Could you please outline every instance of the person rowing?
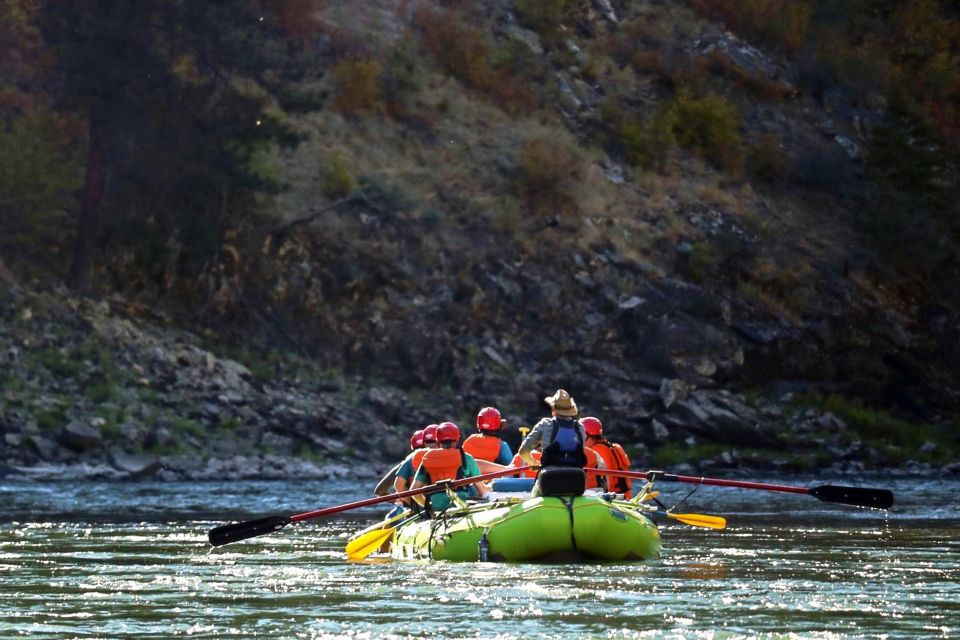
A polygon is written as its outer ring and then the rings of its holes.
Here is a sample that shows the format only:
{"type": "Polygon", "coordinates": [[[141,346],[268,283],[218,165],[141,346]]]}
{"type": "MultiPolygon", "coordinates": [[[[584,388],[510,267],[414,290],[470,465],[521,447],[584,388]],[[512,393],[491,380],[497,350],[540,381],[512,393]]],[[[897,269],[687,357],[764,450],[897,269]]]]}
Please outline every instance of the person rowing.
{"type": "MultiPolygon", "coordinates": [[[[438,447],[436,436],[438,428],[438,424],[430,424],[420,432],[419,446],[413,449],[404,460],[396,472],[393,486],[395,491],[399,493],[411,488],[411,483],[420,465],[424,455],[429,451],[438,447]]],[[[400,499],[403,506],[413,507],[413,502],[410,498],[400,499]]],[[[414,444],[413,438],[410,445],[414,444]]]]}
{"type": "MultiPolygon", "coordinates": [[[[463,452],[459,446],[460,432],[456,424],[449,422],[443,422],[437,427],[436,436],[439,448],[428,451],[423,455],[420,465],[415,475],[411,490],[448,480],[453,480],[472,477],[481,475],[477,462],[470,454],[463,452]]],[[[485,495],[489,489],[481,482],[477,482],[456,490],[455,494],[463,499],[485,495]]],[[[437,492],[429,496],[432,511],[442,511],[449,507],[451,499],[446,492],[437,492]]],[[[412,497],[421,507],[427,503],[423,495],[417,495],[412,497]]]]}
{"type": "MultiPolygon", "coordinates": [[[[533,496],[542,496],[541,483],[544,469],[553,468],[577,468],[582,470],[588,462],[584,447],[586,436],[583,428],[576,419],[578,409],[572,396],[565,389],[558,389],[553,396],[543,398],[551,410],[551,416],[540,420],[526,436],[520,446],[518,452],[523,462],[531,466],[536,463],[531,453],[539,447],[542,451],[540,463],[542,468],[532,491],[533,496]]],[[[581,494],[585,483],[585,476],[579,479],[581,494]]]]}
{"type": "Polygon", "coordinates": [[[470,435],[463,443],[462,449],[471,455],[477,460],[483,460],[503,465],[510,465],[513,455],[509,444],[500,437],[500,431],[505,423],[502,418],[500,412],[494,407],[485,407],[478,412],[476,420],[478,433],[470,435]]]}

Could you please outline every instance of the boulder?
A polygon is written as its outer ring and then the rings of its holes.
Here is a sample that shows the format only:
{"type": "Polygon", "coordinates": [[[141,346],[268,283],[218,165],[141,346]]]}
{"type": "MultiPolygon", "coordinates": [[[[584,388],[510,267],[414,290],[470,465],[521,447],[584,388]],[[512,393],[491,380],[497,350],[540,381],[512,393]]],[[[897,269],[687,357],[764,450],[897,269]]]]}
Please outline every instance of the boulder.
{"type": "Polygon", "coordinates": [[[62,431],[59,438],[60,443],[67,448],[76,452],[84,452],[101,446],[103,440],[103,436],[99,429],[75,420],[69,422],[62,431]]]}
{"type": "Polygon", "coordinates": [[[128,479],[137,479],[155,476],[162,468],[162,462],[156,457],[152,456],[136,455],[120,453],[110,453],[108,459],[115,468],[124,473],[128,479]]]}

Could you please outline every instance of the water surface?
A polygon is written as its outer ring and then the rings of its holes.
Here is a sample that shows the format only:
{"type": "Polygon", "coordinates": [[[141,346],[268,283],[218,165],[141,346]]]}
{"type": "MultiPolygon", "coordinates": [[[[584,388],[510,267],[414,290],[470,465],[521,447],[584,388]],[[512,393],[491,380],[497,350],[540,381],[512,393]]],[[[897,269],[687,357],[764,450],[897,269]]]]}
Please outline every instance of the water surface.
{"type": "MultiPolygon", "coordinates": [[[[368,508],[290,526],[277,533],[215,549],[207,546],[206,531],[225,522],[271,514],[289,515],[367,497],[370,488],[336,481],[196,483],[0,483],[0,638],[403,638],[410,637],[459,638],[944,638],[960,636],[960,548],[955,497],[960,481],[844,479],[832,483],[893,488],[898,504],[889,514],[824,503],[808,496],[716,487],[701,487],[677,510],[727,516],[730,525],[723,531],[692,528],[669,520],[662,525],[663,559],[629,564],[551,565],[452,564],[440,562],[344,561],[345,536],[379,518],[383,509],[368,508]]],[[[670,504],[688,495],[688,485],[662,485],[661,499],[670,504]]],[[[808,486],[811,479],[750,479],[808,486]]]]}

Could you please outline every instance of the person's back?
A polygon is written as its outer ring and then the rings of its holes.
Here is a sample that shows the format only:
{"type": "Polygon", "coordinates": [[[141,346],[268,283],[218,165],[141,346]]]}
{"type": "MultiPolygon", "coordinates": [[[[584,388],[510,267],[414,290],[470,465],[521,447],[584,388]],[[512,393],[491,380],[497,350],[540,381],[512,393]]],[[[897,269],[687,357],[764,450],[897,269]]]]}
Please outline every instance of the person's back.
{"type": "Polygon", "coordinates": [[[411,447],[418,446],[412,450],[402,462],[395,473],[394,489],[397,493],[409,489],[416,472],[420,465],[423,457],[427,451],[437,447],[436,434],[438,425],[432,423],[419,432],[419,442],[411,438],[411,447]]]}
{"type": "MultiPolygon", "coordinates": [[[[423,456],[415,476],[412,488],[417,488],[430,484],[480,475],[479,467],[472,456],[464,452],[457,446],[459,442],[459,430],[453,423],[443,422],[436,431],[439,448],[427,451],[423,456]]],[[[429,496],[432,508],[439,511],[447,508],[451,502],[447,493],[439,492],[429,496]]],[[[455,490],[462,499],[475,494],[481,494],[486,491],[479,483],[455,490]]],[[[416,496],[417,502],[421,502],[422,496],[416,496]]]]}
{"type": "MultiPolygon", "coordinates": [[[[603,435],[603,426],[596,417],[584,417],[580,421],[587,435],[586,445],[598,453],[608,469],[617,470],[630,470],[630,460],[622,446],[607,440],[603,435]]],[[[629,499],[632,493],[632,485],[629,479],[610,476],[608,485],[612,491],[623,494],[629,499]]]]}
{"type": "Polygon", "coordinates": [[[484,407],[477,415],[477,426],[479,433],[470,436],[463,442],[462,449],[477,459],[504,465],[509,465],[512,459],[513,454],[508,444],[500,437],[499,433],[504,423],[498,410],[493,407],[484,407]]]}
{"type": "Polygon", "coordinates": [[[584,438],[578,422],[573,418],[554,416],[543,426],[544,431],[541,462],[542,467],[585,467],[588,461],[584,449],[584,438]]]}
{"type": "Polygon", "coordinates": [[[540,462],[542,467],[532,492],[533,496],[545,495],[544,479],[548,474],[552,479],[563,478],[565,495],[576,494],[577,489],[575,485],[579,483],[579,493],[583,491],[585,480],[583,469],[588,462],[584,451],[585,433],[582,427],[576,420],[578,409],[572,397],[564,389],[558,389],[554,395],[543,399],[551,408],[551,416],[540,420],[522,442],[518,453],[526,464],[533,464],[532,451],[540,447],[542,454],[540,462]],[[579,475],[572,471],[573,467],[580,470],[579,475]],[[569,473],[558,469],[570,469],[569,473]]]}

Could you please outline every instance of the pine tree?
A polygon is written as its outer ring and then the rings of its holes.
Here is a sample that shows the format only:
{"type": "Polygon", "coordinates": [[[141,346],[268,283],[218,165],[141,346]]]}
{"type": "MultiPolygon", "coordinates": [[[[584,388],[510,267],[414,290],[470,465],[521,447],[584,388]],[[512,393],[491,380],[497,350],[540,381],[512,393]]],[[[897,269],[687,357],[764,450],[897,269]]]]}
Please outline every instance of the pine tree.
{"type": "Polygon", "coordinates": [[[306,71],[302,58],[304,39],[291,37],[282,27],[290,15],[287,4],[304,4],[299,0],[214,0],[199,2],[188,0],[45,0],[41,15],[44,38],[57,59],[57,93],[65,106],[83,114],[88,128],[86,175],[70,282],[77,290],[89,289],[104,220],[111,223],[115,239],[147,243],[160,250],[174,241],[185,246],[188,258],[201,258],[214,250],[225,219],[251,213],[258,193],[275,191],[281,187],[258,163],[259,154],[277,144],[295,144],[298,139],[284,117],[283,106],[290,84],[306,71]]]}

